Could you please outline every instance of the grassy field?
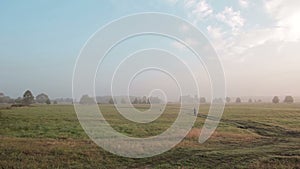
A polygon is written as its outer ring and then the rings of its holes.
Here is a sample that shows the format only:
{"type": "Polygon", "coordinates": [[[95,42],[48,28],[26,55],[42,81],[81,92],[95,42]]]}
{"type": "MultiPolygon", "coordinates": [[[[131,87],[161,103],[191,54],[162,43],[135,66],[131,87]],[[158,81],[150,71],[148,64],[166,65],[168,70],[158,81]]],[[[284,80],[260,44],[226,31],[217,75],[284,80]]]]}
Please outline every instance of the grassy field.
{"type": "MultiPolygon", "coordinates": [[[[137,159],[125,158],[117,156],[105,151],[93,143],[83,131],[78,121],[72,105],[35,105],[30,107],[10,108],[0,107],[0,168],[300,168],[300,104],[231,104],[226,106],[222,119],[216,131],[210,139],[202,145],[197,142],[198,136],[206,116],[208,105],[201,106],[199,115],[194,127],[181,143],[169,151],[151,158],[137,159]]],[[[111,105],[102,105],[101,109],[106,118],[115,129],[130,136],[145,137],[159,134],[169,127],[177,116],[178,105],[169,105],[163,115],[154,122],[147,124],[137,124],[124,119],[111,105]]],[[[142,105],[137,108],[144,109],[142,105]]]]}

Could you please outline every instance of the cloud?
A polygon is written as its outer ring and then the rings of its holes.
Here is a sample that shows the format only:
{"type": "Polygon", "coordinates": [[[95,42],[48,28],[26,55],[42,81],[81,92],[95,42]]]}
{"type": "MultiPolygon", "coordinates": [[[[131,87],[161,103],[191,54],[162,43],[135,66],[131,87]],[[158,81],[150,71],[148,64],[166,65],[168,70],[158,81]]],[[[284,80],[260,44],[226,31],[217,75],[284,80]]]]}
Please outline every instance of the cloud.
{"type": "Polygon", "coordinates": [[[216,27],[209,25],[208,27],[207,25],[207,30],[211,41],[213,44],[215,48],[216,49],[220,52],[222,50],[219,50],[223,48],[227,45],[229,45],[226,40],[225,35],[225,31],[224,33],[220,27],[216,27]]]}
{"type": "Polygon", "coordinates": [[[175,4],[179,1],[177,0],[165,0],[166,2],[171,4],[175,4]]]}
{"type": "Polygon", "coordinates": [[[213,9],[205,2],[207,1],[202,1],[198,2],[192,12],[198,19],[202,19],[212,14],[213,13],[213,9]]]}
{"type": "MultiPolygon", "coordinates": [[[[196,48],[199,44],[199,43],[196,39],[190,38],[186,38],[182,40],[186,43],[186,45],[192,48],[196,48]]],[[[171,44],[171,46],[182,51],[188,51],[188,48],[183,44],[177,41],[173,41],[171,44]]]]}
{"type": "Polygon", "coordinates": [[[184,3],[184,9],[185,9],[187,13],[190,18],[193,18],[194,21],[192,22],[197,23],[199,21],[204,19],[212,15],[213,13],[213,8],[204,0],[196,1],[198,0],[185,0],[184,3]]]}
{"type": "MultiPolygon", "coordinates": [[[[205,24],[208,36],[210,40],[223,62],[224,69],[226,70],[226,77],[233,87],[232,91],[234,91],[238,94],[247,93],[263,95],[269,95],[279,91],[279,94],[292,93],[299,93],[300,78],[297,78],[300,71],[299,63],[300,59],[299,55],[300,35],[300,1],[272,0],[261,0],[259,4],[254,3],[249,0],[236,0],[237,6],[232,7],[226,6],[220,11],[211,8],[206,2],[211,2],[209,1],[204,2],[197,0],[185,1],[184,2],[184,9],[188,16],[194,16],[188,19],[201,20],[205,20],[205,22],[201,22],[200,29],[205,24]],[[244,8],[252,8],[256,7],[255,12],[249,10],[244,8]],[[257,85],[261,85],[261,88],[252,88],[257,85]],[[240,13],[247,14],[245,19],[240,13]],[[200,14],[197,17],[196,13],[200,14]]],[[[172,44],[178,48],[183,49],[179,44],[172,44]]]]}
{"type": "Polygon", "coordinates": [[[173,41],[171,44],[171,46],[177,49],[182,50],[187,50],[185,45],[184,45],[177,41],[173,41]]]}
{"type": "Polygon", "coordinates": [[[249,1],[247,0],[239,0],[239,5],[244,8],[247,8],[249,5],[249,1]]]}
{"type": "MultiPolygon", "coordinates": [[[[271,0],[265,0],[264,3],[267,14],[272,18],[273,22],[273,26],[268,26],[266,27],[247,30],[240,31],[239,34],[232,36],[231,39],[227,38],[226,43],[232,46],[226,47],[227,53],[231,55],[235,55],[238,57],[245,57],[250,54],[248,50],[267,44],[274,47],[273,52],[278,52],[282,50],[282,46],[284,43],[293,42],[298,43],[300,40],[300,11],[299,9],[300,5],[300,1],[271,0]]],[[[293,49],[297,54],[298,48],[293,49]]],[[[218,43],[220,41],[217,39],[218,43]]]]}
{"type": "Polygon", "coordinates": [[[230,7],[225,7],[225,8],[222,12],[217,14],[216,17],[219,20],[225,23],[232,28],[233,31],[238,31],[240,28],[244,26],[245,20],[240,14],[240,11],[235,11],[230,7]]]}
{"type": "Polygon", "coordinates": [[[274,35],[278,37],[278,39],[286,41],[295,41],[300,40],[300,11],[299,9],[300,5],[300,1],[295,1],[275,0],[266,0],[264,2],[265,4],[265,8],[267,12],[275,21],[276,22],[275,26],[277,27],[276,31],[274,35]]]}
{"type": "Polygon", "coordinates": [[[223,34],[220,27],[214,27],[210,25],[207,27],[208,32],[214,39],[218,39],[223,37],[223,34]]]}
{"type": "MultiPolygon", "coordinates": [[[[268,25],[256,27],[252,27],[251,29],[244,29],[246,21],[246,19],[241,16],[241,12],[239,10],[235,10],[231,7],[226,6],[222,12],[215,13],[212,7],[206,1],[198,0],[185,0],[183,2],[185,11],[186,11],[189,17],[190,15],[196,24],[198,20],[208,19],[212,21],[216,20],[220,22],[216,22],[211,23],[206,28],[210,39],[219,54],[226,60],[244,61],[246,57],[252,56],[252,49],[268,44],[274,47],[274,51],[282,49],[282,43],[287,42],[296,42],[300,40],[300,9],[299,11],[300,1],[270,0],[262,0],[265,12],[274,24],[268,22],[268,25]],[[218,23],[222,22],[232,28],[229,30],[221,24],[218,23]]],[[[249,7],[251,1],[247,0],[237,0],[241,8],[249,7]]],[[[179,48],[180,44],[172,44],[179,48]]],[[[255,16],[259,15],[253,14],[255,16]]]]}

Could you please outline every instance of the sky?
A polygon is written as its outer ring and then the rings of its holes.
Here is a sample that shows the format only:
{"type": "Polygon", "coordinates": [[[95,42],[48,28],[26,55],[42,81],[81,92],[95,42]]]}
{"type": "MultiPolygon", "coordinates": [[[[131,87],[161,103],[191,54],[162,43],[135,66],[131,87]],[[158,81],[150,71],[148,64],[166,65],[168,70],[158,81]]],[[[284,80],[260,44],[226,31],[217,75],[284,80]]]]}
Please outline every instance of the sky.
{"type": "MultiPolygon", "coordinates": [[[[121,17],[144,12],[159,12],[177,16],[188,21],[199,29],[208,39],[214,47],[222,63],[226,80],[226,91],[228,96],[258,96],[289,95],[300,96],[300,57],[299,52],[300,48],[300,1],[294,0],[230,0],[226,1],[214,0],[163,0],[143,1],[125,0],[119,1],[115,0],[99,1],[63,1],[53,0],[29,1],[0,1],[0,91],[12,97],[20,97],[26,89],[30,89],[36,95],[43,92],[48,94],[51,98],[72,97],[72,79],[75,63],[81,49],[91,35],[103,26],[121,17]]],[[[123,57],[135,49],[150,47],[169,49],[175,48],[180,54],[180,45],[163,38],[145,36],[131,41],[109,54],[106,64],[107,68],[102,67],[106,72],[113,71],[112,65],[116,65],[121,59],[111,59],[114,58],[123,57]]],[[[150,75],[146,73],[146,79],[142,77],[136,79],[137,84],[133,94],[143,95],[142,90],[146,84],[157,82],[151,76],[155,77],[155,73],[150,75]]],[[[100,84],[106,76],[99,71],[96,81],[99,80],[97,95],[107,95],[110,87],[106,84],[100,84]]],[[[169,78],[169,82],[160,85],[167,91],[173,82],[169,78]]],[[[204,84],[204,89],[210,87],[204,84]]],[[[193,62],[190,58],[186,62],[193,62]]],[[[164,78],[161,74],[156,76],[164,78]]],[[[119,29],[131,29],[129,27],[119,29]]],[[[173,84],[175,91],[177,86],[173,84]]],[[[201,73],[195,75],[201,76],[201,73]]]]}

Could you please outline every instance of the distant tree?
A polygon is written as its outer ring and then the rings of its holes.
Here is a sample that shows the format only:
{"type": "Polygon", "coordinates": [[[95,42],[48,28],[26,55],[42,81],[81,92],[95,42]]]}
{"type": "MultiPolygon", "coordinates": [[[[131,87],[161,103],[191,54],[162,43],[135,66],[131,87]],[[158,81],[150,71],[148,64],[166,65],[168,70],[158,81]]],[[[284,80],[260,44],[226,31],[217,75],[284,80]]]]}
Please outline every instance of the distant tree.
{"type": "Polygon", "coordinates": [[[4,97],[5,97],[4,93],[0,93],[0,103],[4,103],[4,97]]]}
{"type": "Polygon", "coordinates": [[[47,95],[43,93],[42,93],[36,96],[36,102],[39,103],[46,103],[49,99],[48,95],[47,95]]]}
{"type": "Polygon", "coordinates": [[[15,100],[10,98],[9,96],[5,96],[5,94],[4,93],[0,93],[0,103],[7,103],[12,104],[16,101],[15,100]]]}
{"type": "Polygon", "coordinates": [[[143,96],[142,100],[142,104],[146,104],[147,101],[147,97],[145,96],[143,96]]]}
{"type": "Polygon", "coordinates": [[[239,97],[235,99],[237,100],[234,102],[238,103],[241,103],[241,99],[239,97]]]}
{"type": "Polygon", "coordinates": [[[205,97],[201,97],[200,99],[200,103],[206,103],[206,98],[205,97]]]}
{"type": "Polygon", "coordinates": [[[126,102],[124,98],[122,98],[121,101],[122,104],[126,104],[126,102]]]}
{"type": "Polygon", "coordinates": [[[88,96],[89,95],[83,95],[80,100],[79,103],[82,104],[91,104],[95,103],[94,99],[93,98],[88,96]]]}
{"type": "Polygon", "coordinates": [[[230,103],[231,99],[230,97],[226,97],[226,99],[225,99],[227,103],[230,103]]]}
{"type": "Polygon", "coordinates": [[[150,99],[151,98],[147,98],[147,104],[151,104],[150,99]]]}
{"type": "Polygon", "coordinates": [[[215,98],[213,101],[213,103],[223,103],[223,99],[221,98],[215,98]]]}
{"type": "Polygon", "coordinates": [[[23,100],[22,100],[25,105],[29,105],[33,103],[34,101],[34,97],[31,91],[29,90],[25,91],[25,93],[23,95],[23,100]]]}
{"type": "Polygon", "coordinates": [[[2,93],[0,93],[0,103],[14,103],[14,100],[12,99],[8,96],[6,96],[2,93]]]}
{"type": "Polygon", "coordinates": [[[284,100],[284,103],[293,103],[294,102],[294,98],[291,96],[286,96],[284,100]]]}
{"type": "Polygon", "coordinates": [[[53,104],[57,104],[59,103],[55,100],[54,102],[53,100],[53,104]]]}
{"type": "Polygon", "coordinates": [[[280,100],[278,96],[274,96],[272,100],[272,103],[277,104],[278,104],[280,100]]]}
{"type": "Polygon", "coordinates": [[[150,98],[151,104],[159,104],[163,102],[161,101],[163,100],[159,99],[159,97],[152,97],[150,98]]]}
{"type": "Polygon", "coordinates": [[[139,102],[137,98],[138,97],[136,97],[133,102],[133,104],[138,104],[139,102]]]}
{"type": "Polygon", "coordinates": [[[3,96],[5,97],[0,97],[0,103],[4,103],[13,104],[15,100],[10,98],[9,96],[3,96]]]}
{"type": "Polygon", "coordinates": [[[114,100],[111,98],[110,97],[109,104],[114,104],[114,100]]]}
{"type": "Polygon", "coordinates": [[[21,97],[17,97],[19,98],[15,99],[15,103],[20,104],[22,103],[23,99],[21,97]]]}
{"type": "Polygon", "coordinates": [[[49,105],[50,103],[51,105],[51,102],[49,98],[48,98],[45,103],[49,105]]]}
{"type": "Polygon", "coordinates": [[[9,98],[8,103],[11,104],[15,103],[15,100],[11,98],[9,98]]]}
{"type": "Polygon", "coordinates": [[[251,98],[248,100],[248,103],[252,103],[253,102],[251,98]]]}

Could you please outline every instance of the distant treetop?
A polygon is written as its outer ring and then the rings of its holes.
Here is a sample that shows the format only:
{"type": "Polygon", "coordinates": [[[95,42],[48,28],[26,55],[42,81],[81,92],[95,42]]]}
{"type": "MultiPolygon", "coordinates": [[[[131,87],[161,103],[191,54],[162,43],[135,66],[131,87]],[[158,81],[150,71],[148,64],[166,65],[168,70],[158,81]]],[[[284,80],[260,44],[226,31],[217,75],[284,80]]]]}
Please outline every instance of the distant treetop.
{"type": "Polygon", "coordinates": [[[280,100],[278,96],[274,96],[272,100],[272,103],[277,104],[278,104],[280,100]]]}
{"type": "Polygon", "coordinates": [[[25,93],[23,95],[23,102],[25,105],[29,105],[33,103],[34,101],[34,97],[30,90],[29,90],[25,91],[25,93]]]}
{"type": "Polygon", "coordinates": [[[293,103],[294,102],[294,98],[291,96],[286,96],[284,100],[284,103],[293,103]]]}

